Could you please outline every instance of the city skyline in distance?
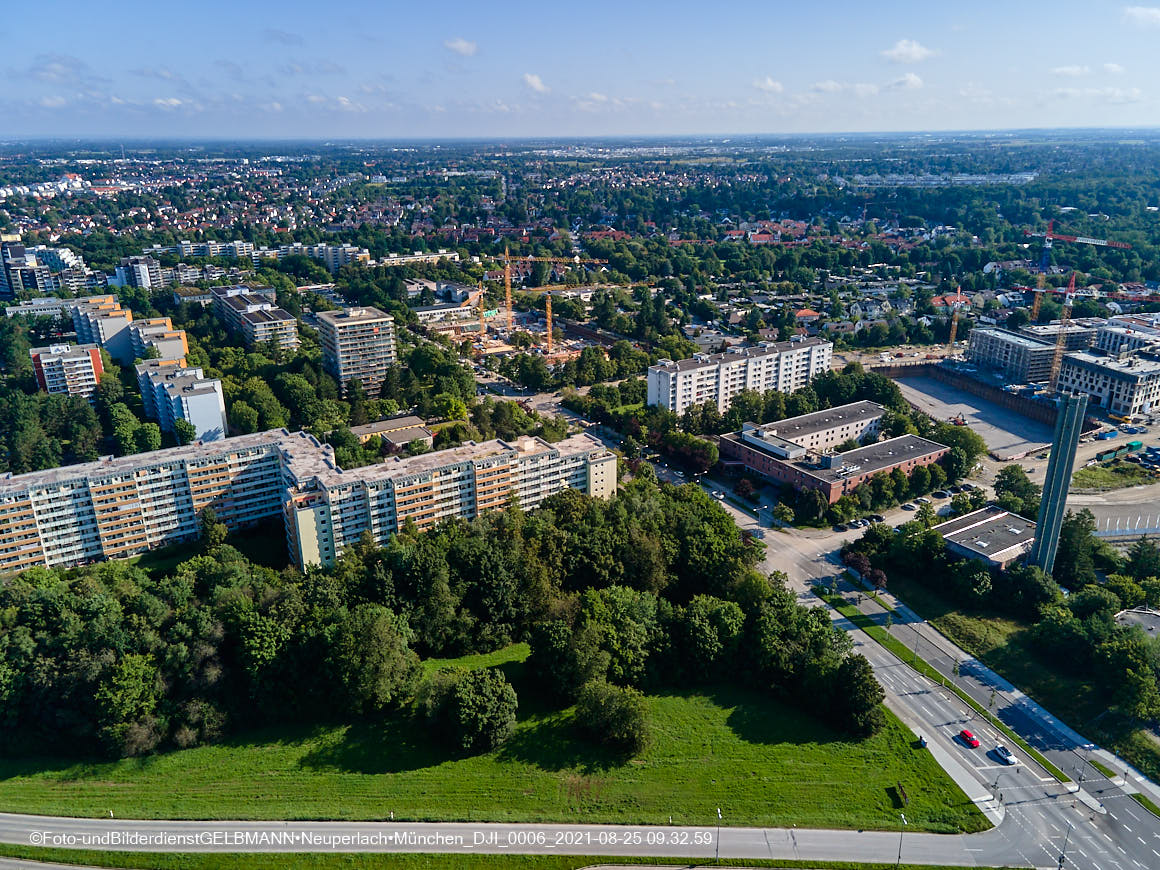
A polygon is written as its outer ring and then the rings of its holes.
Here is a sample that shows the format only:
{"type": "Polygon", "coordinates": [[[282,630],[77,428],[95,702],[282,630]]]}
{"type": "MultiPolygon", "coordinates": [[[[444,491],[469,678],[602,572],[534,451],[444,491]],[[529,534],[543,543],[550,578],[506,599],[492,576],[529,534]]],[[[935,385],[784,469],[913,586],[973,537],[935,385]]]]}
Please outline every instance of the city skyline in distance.
{"type": "Polygon", "coordinates": [[[49,4],[54,27],[31,34],[0,23],[8,45],[3,63],[5,138],[377,139],[674,136],[1151,126],[1157,122],[1160,63],[1151,48],[1160,33],[1160,6],[1083,2],[1001,4],[984,0],[967,11],[910,2],[887,2],[874,7],[839,1],[815,10],[780,3],[720,13],[685,1],[647,8],[596,0],[580,8],[515,3],[502,10],[459,2],[444,3],[436,16],[424,7],[390,8],[360,0],[341,6],[341,17],[319,17],[318,8],[298,2],[231,4],[208,0],[177,22],[158,19],[152,6],[126,0],[109,9],[63,0],[49,4]]]}

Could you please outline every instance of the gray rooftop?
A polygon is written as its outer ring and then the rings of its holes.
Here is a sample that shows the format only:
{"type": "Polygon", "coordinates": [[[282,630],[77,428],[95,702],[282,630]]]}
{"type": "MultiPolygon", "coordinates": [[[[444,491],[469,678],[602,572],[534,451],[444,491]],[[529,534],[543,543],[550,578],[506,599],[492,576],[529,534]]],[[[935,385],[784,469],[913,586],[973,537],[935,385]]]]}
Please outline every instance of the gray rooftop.
{"type": "Polygon", "coordinates": [[[357,436],[379,434],[407,429],[422,428],[426,426],[426,421],[419,417],[412,415],[403,415],[374,422],[359,426],[351,427],[351,432],[357,436]]]}
{"type": "Polygon", "coordinates": [[[882,416],[885,411],[884,407],[874,402],[864,400],[779,421],[761,426],[762,431],[796,443],[814,434],[840,426],[858,422],[865,422],[882,416]]]}
{"type": "Polygon", "coordinates": [[[838,454],[833,468],[819,468],[807,466],[803,463],[793,463],[811,476],[827,482],[836,482],[855,475],[873,474],[900,463],[948,451],[946,446],[914,434],[907,434],[838,454]]]}
{"type": "Polygon", "coordinates": [[[1155,375],[1160,374],[1160,359],[1143,356],[1129,356],[1122,359],[1098,354],[1087,351],[1079,351],[1065,354],[1064,363],[1070,362],[1079,366],[1111,375],[1138,380],[1155,375]]]}
{"type": "Polygon", "coordinates": [[[384,320],[394,320],[390,315],[372,306],[349,307],[340,311],[330,311],[318,312],[316,316],[318,320],[337,326],[384,320]]]}
{"type": "Polygon", "coordinates": [[[1036,350],[1053,350],[1054,345],[1045,340],[998,327],[978,327],[971,330],[970,336],[993,336],[1012,344],[1036,350]]]}
{"type": "Polygon", "coordinates": [[[1036,529],[1036,523],[1018,515],[1010,513],[995,505],[990,505],[933,527],[945,540],[975,555],[997,561],[1004,561],[1012,550],[1025,547],[1033,541],[1036,529]]]}

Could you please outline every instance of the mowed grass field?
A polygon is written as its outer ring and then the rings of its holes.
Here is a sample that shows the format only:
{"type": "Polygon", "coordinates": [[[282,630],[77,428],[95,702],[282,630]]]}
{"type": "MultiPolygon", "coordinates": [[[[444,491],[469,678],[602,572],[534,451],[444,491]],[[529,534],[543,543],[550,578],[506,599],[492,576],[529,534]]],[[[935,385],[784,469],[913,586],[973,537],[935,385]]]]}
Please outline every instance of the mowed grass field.
{"type": "Polygon", "coordinates": [[[716,824],[716,807],[722,807],[726,824],[895,829],[901,807],[895,788],[901,782],[911,800],[905,810],[911,829],[944,832],[981,830],[989,824],[893,715],[884,731],[865,741],[850,741],[813,718],[760,693],[726,686],[712,691],[650,696],[652,744],[638,760],[612,757],[575,734],[571,711],[524,713],[511,740],[495,753],[450,759],[421,723],[401,714],[381,722],[253,732],[225,744],[113,762],[34,758],[0,761],[0,807],[10,812],[89,817],[105,816],[189,819],[372,819],[437,820],[601,822],[631,824],[716,824]]]}

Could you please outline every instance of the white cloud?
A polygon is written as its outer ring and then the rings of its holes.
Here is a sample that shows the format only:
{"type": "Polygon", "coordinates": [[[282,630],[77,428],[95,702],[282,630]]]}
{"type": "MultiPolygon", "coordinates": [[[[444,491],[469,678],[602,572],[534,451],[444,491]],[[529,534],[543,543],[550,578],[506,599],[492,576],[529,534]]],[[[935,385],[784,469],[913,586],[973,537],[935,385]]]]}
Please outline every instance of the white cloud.
{"type": "Polygon", "coordinates": [[[1124,74],[1126,71],[1125,67],[1118,63],[1112,62],[1108,62],[1103,65],[1104,71],[1109,74],[1118,75],[1124,74]]]}
{"type": "Polygon", "coordinates": [[[544,94],[548,93],[550,89],[542,80],[539,75],[531,73],[524,73],[523,78],[524,84],[529,88],[537,93],[544,94]]]}
{"type": "Polygon", "coordinates": [[[1124,15],[1130,22],[1145,26],[1160,27],[1160,7],[1129,6],[1124,8],[1124,15]]]}
{"type": "Polygon", "coordinates": [[[827,80],[818,82],[811,86],[811,91],[822,93],[835,93],[845,89],[842,83],[832,80],[827,80]]]}
{"type": "Polygon", "coordinates": [[[1137,103],[1143,100],[1143,92],[1138,88],[1119,88],[1115,87],[1097,88],[1061,88],[1054,91],[1057,97],[1063,99],[1084,99],[1111,104],[1137,103]]]}
{"type": "Polygon", "coordinates": [[[782,93],[784,88],[781,82],[773,79],[770,75],[756,80],[752,83],[754,88],[769,93],[782,93]]]}
{"type": "Polygon", "coordinates": [[[478,47],[476,42],[467,40],[461,37],[457,37],[443,42],[446,48],[455,53],[465,57],[475,56],[478,47]]]}
{"type": "Polygon", "coordinates": [[[861,97],[866,97],[876,95],[879,91],[879,87],[871,83],[856,83],[852,85],[852,89],[856,96],[861,97]]]}
{"type": "Polygon", "coordinates": [[[912,72],[908,72],[900,78],[896,79],[889,83],[888,87],[892,89],[918,89],[924,86],[923,80],[916,74],[912,72]]]}
{"type": "Polygon", "coordinates": [[[173,109],[182,105],[183,101],[177,98],[170,97],[168,98],[158,98],[153,100],[153,104],[164,109],[173,109]]]}
{"type": "Polygon", "coordinates": [[[587,95],[586,99],[592,102],[599,103],[606,103],[609,99],[607,95],[597,92],[592,92],[587,95]]]}
{"type": "Polygon", "coordinates": [[[913,40],[907,39],[900,39],[892,48],[882,51],[882,55],[893,62],[900,63],[915,63],[920,62],[934,55],[934,51],[913,40]]]}
{"type": "Polygon", "coordinates": [[[39,105],[46,108],[58,108],[66,105],[67,101],[65,98],[58,95],[52,96],[45,96],[39,99],[39,105]]]}
{"type": "Polygon", "coordinates": [[[1086,65],[1065,65],[1052,68],[1051,73],[1056,76],[1079,77],[1089,75],[1091,71],[1090,67],[1086,65]]]}

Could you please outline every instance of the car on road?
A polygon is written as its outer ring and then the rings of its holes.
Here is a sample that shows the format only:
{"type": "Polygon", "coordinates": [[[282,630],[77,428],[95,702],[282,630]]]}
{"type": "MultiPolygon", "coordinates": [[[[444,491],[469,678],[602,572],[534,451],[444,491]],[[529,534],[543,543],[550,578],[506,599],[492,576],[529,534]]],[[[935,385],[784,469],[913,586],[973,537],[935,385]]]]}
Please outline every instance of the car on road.
{"type": "Polygon", "coordinates": [[[963,729],[959,732],[958,736],[961,741],[972,749],[980,747],[980,740],[968,729],[963,729]]]}
{"type": "Polygon", "coordinates": [[[901,509],[909,511],[913,511],[917,509],[916,505],[912,503],[906,503],[901,505],[901,509]]]}
{"type": "Polygon", "coordinates": [[[994,756],[1002,763],[1009,766],[1013,766],[1018,764],[1018,760],[1008,748],[1001,744],[997,744],[993,751],[994,756]]]}
{"type": "Polygon", "coordinates": [[[951,497],[948,491],[939,490],[931,493],[932,497],[936,499],[945,499],[951,497]]]}

